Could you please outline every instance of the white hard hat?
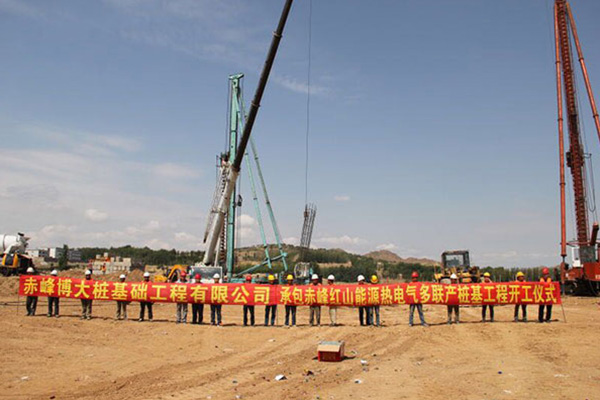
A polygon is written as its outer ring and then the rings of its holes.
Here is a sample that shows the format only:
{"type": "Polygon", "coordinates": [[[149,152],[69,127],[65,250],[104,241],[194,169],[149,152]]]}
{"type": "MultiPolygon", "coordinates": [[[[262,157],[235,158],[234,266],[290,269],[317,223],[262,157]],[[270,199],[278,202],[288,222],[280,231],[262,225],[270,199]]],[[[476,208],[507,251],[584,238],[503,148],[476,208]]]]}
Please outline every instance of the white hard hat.
{"type": "Polygon", "coordinates": [[[86,277],[88,275],[92,275],[92,271],[88,270],[86,270],[85,273],[86,277]]]}
{"type": "Polygon", "coordinates": [[[450,279],[458,279],[457,275],[453,273],[450,277],[450,279]]]}
{"type": "Polygon", "coordinates": [[[219,273],[215,273],[213,277],[215,279],[220,279],[220,275],[219,273]]]}
{"type": "Polygon", "coordinates": [[[327,278],[328,280],[332,281],[336,280],[335,279],[334,275],[330,274],[327,278]]]}
{"type": "Polygon", "coordinates": [[[366,280],[364,279],[366,278],[362,275],[359,275],[357,278],[357,280],[358,282],[366,280]]]}
{"type": "Polygon", "coordinates": [[[320,277],[316,274],[313,274],[311,278],[313,280],[318,280],[319,278],[320,277]]]}
{"type": "Polygon", "coordinates": [[[150,277],[150,273],[149,272],[145,272],[143,276],[146,277],[150,277]]]}
{"type": "Polygon", "coordinates": [[[119,276],[119,279],[126,279],[126,275],[122,274],[119,276]]]}
{"type": "Polygon", "coordinates": [[[58,275],[57,274],[57,270],[55,269],[53,270],[52,270],[50,274],[54,276],[58,275]]]}
{"type": "Polygon", "coordinates": [[[28,267],[26,271],[28,273],[34,273],[34,269],[32,267],[28,267]]]}

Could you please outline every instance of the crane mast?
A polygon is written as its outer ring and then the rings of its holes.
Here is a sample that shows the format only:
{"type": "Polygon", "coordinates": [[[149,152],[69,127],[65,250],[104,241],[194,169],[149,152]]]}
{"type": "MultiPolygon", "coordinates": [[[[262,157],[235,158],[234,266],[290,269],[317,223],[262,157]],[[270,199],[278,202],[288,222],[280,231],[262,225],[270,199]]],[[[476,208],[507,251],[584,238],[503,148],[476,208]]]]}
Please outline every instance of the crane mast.
{"type": "Polygon", "coordinates": [[[567,280],[575,285],[584,283],[594,295],[600,290],[600,265],[598,258],[597,238],[599,226],[595,221],[590,234],[589,227],[585,157],[580,128],[576,85],[573,61],[572,42],[574,43],[585,84],[597,133],[600,140],[600,122],[575,23],[569,3],[565,0],[555,0],[554,13],[557,101],[560,162],[560,199],[561,229],[561,283],[567,280]],[[574,208],[577,238],[575,242],[567,243],[566,236],[565,176],[565,161],[570,170],[572,179],[574,199],[574,208]],[[580,261],[577,266],[574,261],[573,269],[567,272],[565,260],[567,244],[579,250],[580,261]],[[565,157],[564,147],[563,116],[563,101],[566,108],[566,114],[569,147],[565,157]]]}
{"type": "Polygon", "coordinates": [[[240,170],[241,165],[257,114],[259,107],[278,48],[293,0],[286,0],[280,18],[277,28],[273,33],[273,37],[270,46],[257,87],[244,127],[242,135],[233,161],[229,160],[223,163],[221,170],[222,187],[217,189],[208,222],[204,240],[206,244],[206,249],[203,261],[203,265],[213,265],[215,261],[216,248],[223,225],[240,170]]]}
{"type": "Polygon", "coordinates": [[[570,169],[572,177],[574,196],[577,236],[577,240],[580,245],[586,245],[588,241],[588,219],[585,186],[584,161],[584,152],[581,141],[575,82],[573,68],[571,47],[569,33],[569,20],[566,0],[557,0],[555,11],[556,25],[558,29],[558,45],[560,56],[560,62],[562,66],[562,80],[564,87],[564,93],[566,105],[569,143],[569,149],[567,153],[567,165],[570,169]]]}

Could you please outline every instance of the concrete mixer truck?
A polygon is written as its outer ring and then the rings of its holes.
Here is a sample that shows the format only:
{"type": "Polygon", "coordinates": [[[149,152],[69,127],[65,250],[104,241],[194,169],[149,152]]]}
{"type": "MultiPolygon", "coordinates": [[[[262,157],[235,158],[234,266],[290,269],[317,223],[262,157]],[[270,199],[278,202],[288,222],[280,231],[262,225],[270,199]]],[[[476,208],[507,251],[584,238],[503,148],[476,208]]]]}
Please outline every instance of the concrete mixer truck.
{"type": "Polygon", "coordinates": [[[33,267],[33,263],[30,257],[25,254],[28,244],[29,237],[27,237],[22,233],[18,233],[15,235],[0,234],[0,250],[1,258],[0,273],[5,276],[24,274],[28,267],[33,267]]]}

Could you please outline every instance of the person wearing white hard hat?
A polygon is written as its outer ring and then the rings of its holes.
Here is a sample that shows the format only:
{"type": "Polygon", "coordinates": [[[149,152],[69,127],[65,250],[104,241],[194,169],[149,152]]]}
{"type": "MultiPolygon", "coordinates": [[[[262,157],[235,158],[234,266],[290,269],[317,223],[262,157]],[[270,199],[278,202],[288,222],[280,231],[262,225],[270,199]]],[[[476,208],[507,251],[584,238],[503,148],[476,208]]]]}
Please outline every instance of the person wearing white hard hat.
{"type": "MultiPolygon", "coordinates": [[[[221,326],[222,324],[222,305],[220,304],[212,304],[210,305],[211,313],[211,325],[216,325],[221,326]]],[[[220,282],[221,277],[219,273],[214,273],[213,278],[215,284],[219,284],[220,282]]]]}
{"type": "MultiPolygon", "coordinates": [[[[454,313],[455,324],[459,324],[460,323],[459,318],[459,305],[447,305],[447,314],[448,318],[447,320],[447,324],[452,324],[452,314],[454,313]]],[[[458,277],[454,272],[450,277],[450,284],[454,285],[458,284],[458,277]]]]}
{"type": "MultiPolygon", "coordinates": [[[[329,306],[330,326],[336,326],[337,324],[337,308],[339,307],[332,305],[329,306]]],[[[334,275],[330,274],[327,278],[328,286],[330,286],[330,290],[335,283],[335,279],[334,275]]]]}
{"type": "MultiPolygon", "coordinates": [[[[141,301],[140,304],[140,315],[138,321],[142,322],[143,320],[144,322],[145,313],[146,308],[148,311],[148,321],[152,321],[153,319],[153,303],[151,302],[145,301],[141,301]]],[[[143,282],[147,285],[150,281],[150,274],[149,272],[145,272],[143,276],[143,282]]]]}
{"type": "MultiPolygon", "coordinates": [[[[359,313],[359,321],[361,326],[370,325],[369,307],[365,306],[360,306],[358,307],[359,313]]],[[[365,278],[363,275],[359,275],[357,278],[358,285],[365,285],[366,283],[365,278]]]]}
{"type": "MultiPolygon", "coordinates": [[[[50,317],[54,316],[54,317],[58,318],[59,316],[59,297],[49,296],[48,299],[48,311],[47,316],[50,317]]],[[[53,269],[50,274],[51,276],[51,280],[54,281],[54,287],[58,286],[57,285],[57,269],[53,269]]]]}
{"type": "MultiPolygon", "coordinates": [[[[27,316],[34,316],[37,308],[38,296],[27,296],[26,300],[26,304],[27,316]]],[[[34,275],[35,271],[33,267],[28,267],[26,271],[27,276],[28,275],[34,275]]]]}
{"type": "MultiPolygon", "coordinates": [[[[116,320],[120,320],[122,319],[127,320],[127,306],[130,302],[129,301],[121,300],[117,300],[117,305],[116,320]]],[[[119,282],[120,284],[124,284],[126,279],[126,275],[122,273],[119,277],[119,282]]],[[[120,285],[123,286],[125,285],[120,285]]]]}
{"type": "MultiPolygon", "coordinates": [[[[320,326],[321,312],[321,306],[319,305],[310,305],[310,325],[313,326],[315,325],[320,326]]],[[[311,278],[311,286],[313,286],[316,293],[316,291],[318,286],[320,286],[319,277],[317,274],[313,274],[311,278]]]]}
{"type": "MultiPolygon", "coordinates": [[[[82,309],[82,314],[81,319],[91,320],[92,310],[92,299],[86,299],[82,297],[81,299],[82,309]]],[[[85,275],[85,283],[91,285],[92,275],[92,271],[90,270],[86,270],[85,275]]]]}

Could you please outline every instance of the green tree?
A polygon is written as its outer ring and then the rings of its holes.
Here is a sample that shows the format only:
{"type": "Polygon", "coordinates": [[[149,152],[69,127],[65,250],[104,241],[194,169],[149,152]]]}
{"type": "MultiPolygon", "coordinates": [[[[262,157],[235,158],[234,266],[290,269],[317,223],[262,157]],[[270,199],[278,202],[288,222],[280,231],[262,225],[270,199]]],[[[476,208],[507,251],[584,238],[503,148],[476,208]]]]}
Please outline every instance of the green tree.
{"type": "Polygon", "coordinates": [[[64,243],[62,250],[62,252],[58,260],[58,266],[59,270],[66,270],[68,267],[68,254],[69,250],[68,246],[64,243]]]}

